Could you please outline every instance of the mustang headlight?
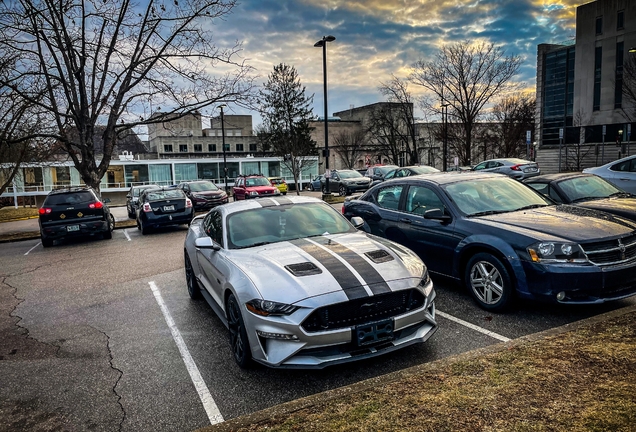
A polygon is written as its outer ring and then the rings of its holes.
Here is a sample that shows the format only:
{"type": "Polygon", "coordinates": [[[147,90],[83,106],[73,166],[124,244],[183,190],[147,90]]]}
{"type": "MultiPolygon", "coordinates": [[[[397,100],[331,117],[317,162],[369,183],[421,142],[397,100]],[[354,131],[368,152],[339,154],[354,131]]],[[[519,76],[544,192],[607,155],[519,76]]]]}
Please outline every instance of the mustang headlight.
{"type": "Polygon", "coordinates": [[[426,296],[429,296],[433,290],[433,284],[430,284],[431,280],[429,273],[427,269],[424,269],[424,271],[420,282],[419,285],[423,289],[426,296]],[[428,284],[428,289],[427,287],[428,284]]]}
{"type": "Polygon", "coordinates": [[[282,315],[289,315],[298,310],[297,306],[270,301],[259,299],[254,299],[247,302],[246,306],[249,311],[257,315],[263,316],[282,315]]]}
{"type": "Polygon", "coordinates": [[[527,248],[527,251],[530,257],[533,262],[547,262],[576,263],[580,263],[588,261],[586,256],[578,244],[574,243],[548,242],[539,242],[527,248]]]}

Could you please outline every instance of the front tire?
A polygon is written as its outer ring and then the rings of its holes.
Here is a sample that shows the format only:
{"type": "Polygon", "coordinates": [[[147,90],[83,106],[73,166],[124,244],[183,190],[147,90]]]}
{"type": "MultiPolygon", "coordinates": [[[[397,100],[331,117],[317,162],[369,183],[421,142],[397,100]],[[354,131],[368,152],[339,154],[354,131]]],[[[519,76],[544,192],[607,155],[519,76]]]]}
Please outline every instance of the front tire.
{"type": "Polygon", "coordinates": [[[309,191],[313,191],[314,189],[312,184],[310,183],[307,188],[309,191]]]}
{"type": "Polygon", "coordinates": [[[485,310],[497,312],[502,311],[509,308],[514,298],[514,287],[508,271],[502,262],[496,257],[489,253],[481,252],[473,256],[467,263],[465,274],[465,283],[470,293],[479,306],[485,310]]]}
{"type": "Polygon", "coordinates": [[[347,191],[346,187],[341,185],[339,188],[339,196],[345,196],[347,195],[347,191]]]}
{"type": "Polygon", "coordinates": [[[191,299],[196,300],[200,299],[202,295],[201,294],[200,288],[196,280],[192,266],[189,258],[187,252],[184,251],[185,260],[185,270],[188,293],[191,299]]]}
{"type": "Polygon", "coordinates": [[[252,358],[247,335],[243,319],[240,310],[239,304],[236,298],[233,294],[230,294],[227,303],[226,311],[230,336],[230,343],[235,362],[242,368],[248,368],[252,363],[252,358]]]}

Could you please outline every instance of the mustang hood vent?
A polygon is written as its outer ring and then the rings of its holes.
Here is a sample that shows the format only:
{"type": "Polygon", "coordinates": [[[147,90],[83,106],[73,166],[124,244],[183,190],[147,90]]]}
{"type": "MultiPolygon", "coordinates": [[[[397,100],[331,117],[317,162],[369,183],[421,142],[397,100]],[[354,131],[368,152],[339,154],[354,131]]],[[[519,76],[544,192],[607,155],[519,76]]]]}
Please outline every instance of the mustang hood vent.
{"type": "Polygon", "coordinates": [[[386,262],[391,261],[394,259],[392,255],[390,255],[387,251],[383,250],[378,250],[374,251],[366,252],[365,255],[375,263],[382,263],[386,262]]]}
{"type": "Polygon", "coordinates": [[[312,263],[310,262],[302,262],[304,263],[291,264],[284,267],[295,276],[299,277],[304,276],[314,275],[322,273],[322,270],[312,263]]]}

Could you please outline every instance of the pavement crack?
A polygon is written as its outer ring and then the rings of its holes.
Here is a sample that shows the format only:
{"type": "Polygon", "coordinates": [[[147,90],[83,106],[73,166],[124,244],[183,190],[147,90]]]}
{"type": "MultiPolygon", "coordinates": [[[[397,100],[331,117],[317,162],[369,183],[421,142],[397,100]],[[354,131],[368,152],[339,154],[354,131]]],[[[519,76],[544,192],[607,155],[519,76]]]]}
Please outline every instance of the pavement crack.
{"type": "Polygon", "coordinates": [[[123,375],[123,371],[116,367],[113,363],[114,358],[111,350],[110,343],[110,336],[105,332],[93,326],[88,326],[103,334],[106,338],[107,344],[106,344],[108,352],[109,358],[109,364],[112,370],[116,371],[119,374],[116,381],[112,388],[113,393],[117,398],[117,402],[122,412],[122,417],[118,429],[121,432],[123,427],[123,424],[126,418],[126,412],[124,407],[121,401],[122,397],[117,393],[117,387],[123,375]]]}

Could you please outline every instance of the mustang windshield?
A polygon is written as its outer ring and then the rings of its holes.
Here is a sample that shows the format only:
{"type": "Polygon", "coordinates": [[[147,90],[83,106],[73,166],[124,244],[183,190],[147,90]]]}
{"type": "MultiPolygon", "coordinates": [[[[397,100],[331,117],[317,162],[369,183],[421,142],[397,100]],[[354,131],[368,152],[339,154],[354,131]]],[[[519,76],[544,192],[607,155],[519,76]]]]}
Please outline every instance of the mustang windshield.
{"type": "Polygon", "coordinates": [[[613,185],[600,177],[592,176],[586,176],[584,177],[577,177],[561,181],[559,185],[563,191],[571,201],[575,201],[596,198],[606,198],[622,191],[613,185]]]}
{"type": "Polygon", "coordinates": [[[351,232],[355,230],[345,218],[328,205],[319,203],[309,203],[252,209],[231,214],[227,218],[228,241],[229,249],[247,248],[259,245],[315,236],[351,232]]]}
{"type": "Polygon", "coordinates": [[[502,177],[465,181],[449,184],[445,189],[447,193],[456,204],[460,211],[469,216],[474,216],[501,213],[546,206],[551,204],[548,200],[530,188],[509,177],[502,177]]]}

